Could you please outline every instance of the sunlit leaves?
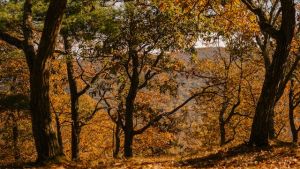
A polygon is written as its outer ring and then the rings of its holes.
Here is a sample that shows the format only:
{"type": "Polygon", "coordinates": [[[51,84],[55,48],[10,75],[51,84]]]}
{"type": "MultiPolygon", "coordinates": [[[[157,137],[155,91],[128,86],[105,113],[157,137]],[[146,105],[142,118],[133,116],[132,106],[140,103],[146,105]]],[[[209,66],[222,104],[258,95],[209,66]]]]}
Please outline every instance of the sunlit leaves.
{"type": "Polygon", "coordinates": [[[21,23],[22,15],[22,3],[20,2],[7,2],[3,4],[0,4],[0,30],[5,30],[9,28],[15,29],[15,28],[20,26],[19,24],[21,23]]]}

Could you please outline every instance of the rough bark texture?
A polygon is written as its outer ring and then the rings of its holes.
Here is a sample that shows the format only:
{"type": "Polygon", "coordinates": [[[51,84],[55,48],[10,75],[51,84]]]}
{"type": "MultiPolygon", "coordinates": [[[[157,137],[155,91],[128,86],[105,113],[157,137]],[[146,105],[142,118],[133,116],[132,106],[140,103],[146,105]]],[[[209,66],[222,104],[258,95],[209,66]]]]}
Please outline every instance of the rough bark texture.
{"type": "Polygon", "coordinates": [[[31,71],[30,78],[31,100],[30,104],[31,108],[31,114],[33,134],[35,139],[36,148],[38,155],[38,161],[44,161],[50,159],[48,158],[53,158],[61,153],[56,135],[52,127],[52,123],[49,103],[49,66],[48,68],[49,63],[47,63],[47,67],[42,68],[36,65],[34,69],[31,71]]]}
{"type": "Polygon", "coordinates": [[[32,19],[31,10],[32,2],[31,0],[27,0],[24,5],[24,18],[23,29],[25,41],[24,42],[24,50],[30,72],[30,101],[32,125],[34,139],[38,156],[37,161],[40,162],[44,162],[62,155],[63,153],[61,148],[58,143],[56,135],[52,126],[52,120],[50,110],[49,87],[49,77],[51,57],[55,48],[55,44],[58,34],[59,33],[63,15],[67,0],[62,0],[58,1],[54,0],[50,1],[49,7],[46,15],[45,24],[39,46],[37,51],[34,50],[32,27],[32,19]]]}

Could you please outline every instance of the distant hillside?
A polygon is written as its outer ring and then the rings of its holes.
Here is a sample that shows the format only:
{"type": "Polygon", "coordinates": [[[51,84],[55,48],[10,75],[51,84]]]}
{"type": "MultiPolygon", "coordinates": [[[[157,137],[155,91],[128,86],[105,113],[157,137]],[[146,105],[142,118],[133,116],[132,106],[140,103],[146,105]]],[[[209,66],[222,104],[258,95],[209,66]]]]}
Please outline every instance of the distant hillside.
{"type": "MultiPolygon", "coordinates": [[[[196,51],[198,58],[208,58],[218,55],[226,55],[227,53],[224,47],[206,47],[204,48],[196,48],[196,51]]],[[[187,52],[177,52],[173,54],[179,59],[181,59],[187,61],[187,62],[191,60],[190,59],[191,54],[187,52]]]]}
{"type": "Polygon", "coordinates": [[[226,51],[224,47],[206,47],[204,48],[198,48],[196,49],[197,53],[197,54],[199,57],[200,58],[207,58],[217,55],[225,55],[226,53],[226,51]]]}

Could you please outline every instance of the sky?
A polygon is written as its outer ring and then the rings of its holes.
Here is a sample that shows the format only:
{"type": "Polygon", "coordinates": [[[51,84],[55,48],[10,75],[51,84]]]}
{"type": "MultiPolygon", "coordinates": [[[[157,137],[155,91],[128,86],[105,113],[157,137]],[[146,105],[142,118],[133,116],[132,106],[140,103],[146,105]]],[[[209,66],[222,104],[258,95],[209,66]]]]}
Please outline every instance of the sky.
{"type": "Polygon", "coordinates": [[[220,40],[219,40],[215,42],[209,42],[211,43],[205,42],[201,39],[200,39],[196,42],[195,47],[195,48],[199,48],[210,47],[225,47],[226,45],[224,41],[220,40]]]}

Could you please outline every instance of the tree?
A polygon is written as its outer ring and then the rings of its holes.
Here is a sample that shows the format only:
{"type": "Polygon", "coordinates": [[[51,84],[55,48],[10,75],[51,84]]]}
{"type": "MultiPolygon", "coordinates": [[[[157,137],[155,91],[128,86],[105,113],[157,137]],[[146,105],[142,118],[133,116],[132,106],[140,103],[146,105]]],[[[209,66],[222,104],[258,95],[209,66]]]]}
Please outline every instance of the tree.
{"type": "MultiPolygon", "coordinates": [[[[120,128],[124,131],[124,156],[129,158],[133,156],[133,151],[132,149],[134,137],[142,133],[156,124],[165,117],[171,116],[178,111],[193,99],[209,92],[208,87],[202,90],[192,93],[190,97],[184,99],[182,103],[169,111],[156,105],[152,105],[149,103],[138,102],[139,98],[155,93],[158,98],[164,92],[168,93],[170,97],[176,90],[176,87],[172,88],[172,78],[176,73],[172,70],[180,71],[181,65],[172,55],[167,52],[188,47],[196,40],[194,35],[198,25],[193,20],[189,20],[183,17],[182,20],[171,12],[167,11],[162,11],[154,4],[150,3],[128,2],[120,12],[122,17],[116,17],[120,29],[115,36],[112,36],[104,41],[102,48],[107,50],[102,50],[104,56],[111,56],[111,61],[116,66],[111,69],[111,75],[107,79],[116,79],[112,83],[112,88],[119,92],[110,97],[118,100],[106,99],[105,103],[107,106],[108,112],[111,118],[115,123],[117,129],[120,128]]],[[[115,133],[119,133],[118,129],[115,133]]]]}
{"type": "Polygon", "coordinates": [[[300,94],[296,87],[297,87],[299,82],[295,72],[293,77],[292,77],[290,81],[288,97],[289,99],[289,122],[292,135],[292,141],[295,143],[297,143],[298,139],[298,134],[300,130],[300,127],[297,127],[297,125],[295,117],[295,112],[296,108],[298,108],[300,103],[299,98],[299,94],[300,94]]]}
{"type": "Polygon", "coordinates": [[[232,56],[232,54],[230,54],[228,62],[226,58],[223,59],[224,69],[225,70],[224,75],[224,85],[222,85],[221,90],[221,96],[223,97],[219,114],[220,139],[220,145],[222,146],[233,141],[236,134],[235,129],[233,129],[234,133],[232,137],[228,139],[226,137],[226,130],[225,126],[229,124],[233,117],[233,116],[240,115],[237,111],[241,103],[241,93],[243,89],[242,82],[244,77],[243,58],[240,56],[232,56]],[[240,59],[240,65],[236,68],[240,69],[238,81],[236,85],[232,84],[233,82],[234,84],[234,77],[230,77],[231,68],[232,69],[234,69],[234,62],[237,66],[237,62],[234,57],[241,57],[236,59],[240,59]],[[229,88],[233,85],[233,89],[229,88]]]}
{"type": "MultiPolygon", "coordinates": [[[[247,132],[237,132],[246,127],[246,119],[251,119],[252,115],[252,105],[256,103],[255,97],[251,96],[251,91],[254,85],[246,82],[251,79],[261,80],[254,78],[260,68],[253,64],[255,61],[259,66],[262,59],[257,59],[259,55],[254,39],[255,35],[259,33],[257,24],[254,22],[256,17],[249,13],[239,0],[232,0],[230,1],[222,1],[221,5],[219,1],[206,1],[208,7],[203,11],[198,11],[201,20],[200,35],[204,42],[216,44],[220,41],[224,42],[226,45],[224,53],[222,48],[219,48],[219,52],[215,52],[217,57],[207,58],[202,58],[197,61],[200,63],[195,65],[195,75],[212,83],[221,82],[220,85],[215,87],[217,93],[210,103],[211,104],[204,103],[205,105],[199,103],[199,107],[203,106],[206,107],[203,111],[211,112],[208,118],[213,117],[211,120],[213,122],[206,124],[212,128],[217,125],[214,122],[218,120],[220,141],[220,145],[224,145],[234,140],[235,136],[247,135],[247,132]],[[255,98],[250,100],[245,99],[248,97],[255,98]],[[251,90],[247,89],[249,85],[251,90]]],[[[256,84],[255,88],[259,88],[261,86],[256,84]]],[[[200,1],[204,3],[205,1],[200,1]]]]}
{"type": "MultiPolygon", "coordinates": [[[[77,161],[80,159],[79,153],[79,148],[81,128],[86,125],[88,121],[92,119],[98,111],[102,109],[100,105],[101,99],[95,105],[95,107],[91,114],[87,115],[84,119],[81,114],[79,104],[80,106],[80,98],[89,91],[91,92],[92,85],[97,82],[100,75],[104,73],[102,69],[97,72],[91,70],[88,72],[96,72],[91,74],[92,78],[87,74],[88,66],[83,66],[85,61],[84,60],[84,56],[81,56],[82,61],[74,61],[72,54],[70,43],[68,39],[67,35],[63,35],[65,50],[67,55],[66,62],[68,81],[70,91],[71,113],[72,125],[71,123],[72,128],[71,141],[71,146],[72,160],[77,161]],[[79,76],[81,81],[85,84],[80,88],[77,76],[76,75],[76,70],[75,66],[77,66],[77,70],[80,71],[79,76]],[[74,66],[74,62],[78,64],[74,66]]],[[[88,57],[93,57],[92,55],[88,57]]],[[[100,96],[101,98],[105,96],[100,96]]]]}
{"type": "Polygon", "coordinates": [[[258,18],[258,23],[263,34],[267,34],[267,35],[272,37],[276,43],[276,48],[272,57],[270,58],[265,58],[266,66],[265,78],[262,89],[260,97],[257,104],[254,118],[252,126],[249,144],[259,146],[264,146],[268,145],[269,133],[269,119],[270,119],[275,106],[277,102],[282,95],[284,91],[285,87],[291,76],[295,68],[299,61],[299,58],[297,57],[293,64],[287,64],[291,59],[290,51],[291,47],[291,43],[294,36],[295,24],[296,20],[295,15],[295,8],[293,0],[287,0],[285,1],[281,0],[274,3],[269,11],[266,10],[260,5],[251,0],[242,0],[249,10],[255,14],[258,18]],[[267,12],[271,13],[277,11],[273,18],[267,18],[274,15],[268,15],[267,12]],[[277,16],[281,16],[281,20],[279,21],[277,16]],[[277,22],[279,22],[280,22],[279,26],[277,22]]]}
{"type": "MultiPolygon", "coordinates": [[[[102,53],[98,51],[99,43],[103,43],[103,39],[98,37],[104,35],[110,37],[109,34],[113,34],[114,30],[114,23],[113,19],[114,15],[114,11],[112,7],[104,7],[97,1],[90,1],[88,5],[83,2],[69,2],[69,7],[66,12],[66,18],[65,18],[61,34],[63,39],[64,50],[63,54],[65,58],[67,71],[68,81],[70,92],[71,118],[72,122],[71,141],[71,159],[77,161],[80,159],[80,135],[82,127],[86,125],[95,115],[101,108],[100,104],[101,100],[96,103],[94,109],[87,115],[80,111],[80,99],[85,95],[96,92],[93,88],[98,80],[105,72],[107,65],[104,65],[105,59],[96,59],[102,57],[102,53]],[[74,48],[75,44],[79,47],[74,48]],[[96,21],[95,18],[99,18],[96,21]]],[[[105,96],[97,95],[101,98],[105,96]]]]}
{"type": "MultiPolygon", "coordinates": [[[[35,45],[34,28],[32,8],[33,4],[33,0],[26,0],[23,7],[22,34],[23,39],[18,38],[15,34],[8,29],[1,29],[0,34],[0,39],[24,51],[29,69],[30,73],[30,104],[32,124],[32,128],[37,152],[37,162],[44,162],[62,155],[62,149],[59,147],[56,135],[52,128],[51,124],[52,120],[50,111],[49,88],[49,70],[52,56],[54,52],[57,37],[59,33],[65,8],[66,6],[67,0],[55,1],[57,0],[51,0],[48,8],[44,22],[44,25],[39,43],[37,49],[35,45]]],[[[6,3],[15,3],[10,1],[6,3]]],[[[5,5],[1,7],[5,8],[5,5]]]]}

